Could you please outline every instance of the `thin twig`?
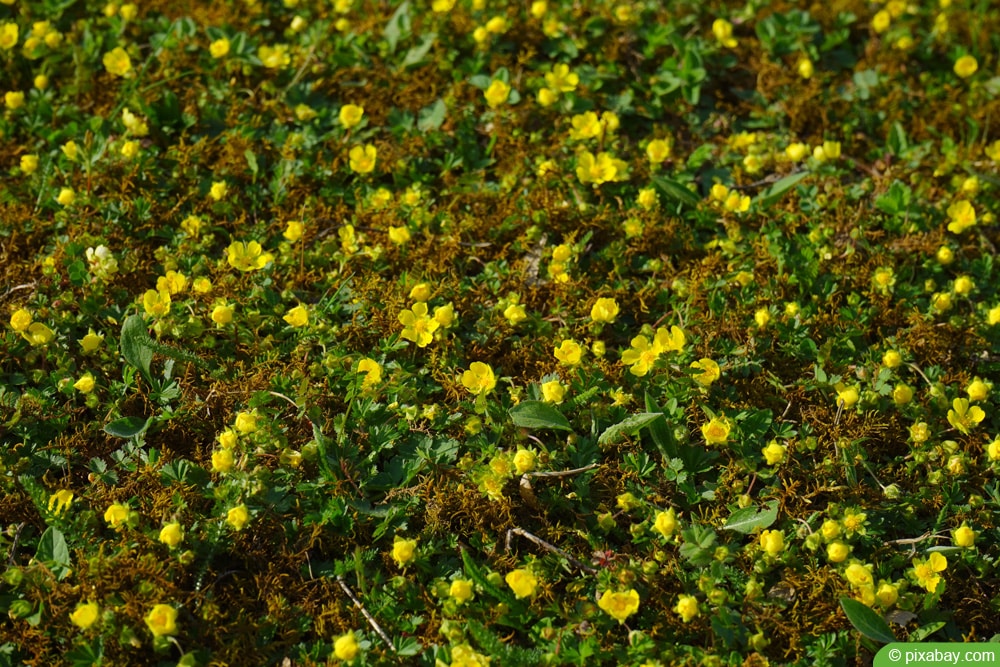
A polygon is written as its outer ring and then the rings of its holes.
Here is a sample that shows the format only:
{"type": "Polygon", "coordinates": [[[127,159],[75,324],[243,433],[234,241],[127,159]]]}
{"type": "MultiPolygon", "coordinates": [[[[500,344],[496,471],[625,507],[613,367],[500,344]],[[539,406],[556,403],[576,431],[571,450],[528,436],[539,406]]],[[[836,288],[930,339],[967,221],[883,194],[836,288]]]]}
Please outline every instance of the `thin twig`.
{"type": "Polygon", "coordinates": [[[525,530],[516,527],[508,530],[506,543],[508,550],[510,547],[510,536],[514,534],[524,537],[542,548],[559,555],[567,560],[576,567],[590,574],[595,574],[598,570],[581,562],[561,549],[525,530]]]}
{"type": "Polygon", "coordinates": [[[524,475],[526,477],[563,477],[581,473],[595,468],[599,466],[596,462],[583,467],[575,469],[562,471],[536,472],[531,472],[524,475]]]}
{"type": "Polygon", "coordinates": [[[385,632],[379,625],[371,614],[367,610],[346,583],[342,575],[337,575],[336,580],[340,586],[348,596],[360,610],[374,630],[379,635],[389,648],[394,648],[391,640],[385,632]]]}

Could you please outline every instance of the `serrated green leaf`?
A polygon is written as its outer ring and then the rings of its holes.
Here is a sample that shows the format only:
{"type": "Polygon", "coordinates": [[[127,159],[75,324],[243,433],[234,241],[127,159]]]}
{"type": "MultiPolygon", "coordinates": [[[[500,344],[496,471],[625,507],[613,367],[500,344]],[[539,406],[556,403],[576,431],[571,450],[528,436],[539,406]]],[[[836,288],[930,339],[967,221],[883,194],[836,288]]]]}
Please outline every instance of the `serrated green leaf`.
{"type": "Polygon", "coordinates": [[[756,507],[748,507],[734,512],[722,529],[735,531],[744,534],[748,534],[758,529],[767,528],[776,521],[778,510],[778,500],[773,500],[767,503],[767,510],[758,511],[756,507]]]}
{"type": "Polygon", "coordinates": [[[523,401],[510,409],[509,414],[514,424],[519,427],[526,428],[544,428],[569,431],[573,430],[569,422],[563,414],[550,404],[540,401],[523,401]]]}
{"type": "Polygon", "coordinates": [[[841,606],[852,625],[865,637],[883,643],[889,643],[897,641],[889,625],[882,617],[869,607],[858,601],[850,598],[842,597],[840,601],[841,606]]]}
{"type": "Polygon", "coordinates": [[[627,435],[635,435],[641,428],[654,422],[664,417],[663,413],[657,412],[646,412],[633,415],[612,426],[607,428],[600,436],[598,440],[598,445],[605,445],[614,443],[620,440],[627,435]]]}
{"type": "Polygon", "coordinates": [[[421,132],[427,132],[438,129],[443,123],[446,117],[447,109],[445,102],[441,99],[435,100],[435,102],[420,110],[418,115],[417,126],[421,132]]]}
{"type": "Polygon", "coordinates": [[[104,431],[109,434],[117,437],[126,438],[132,438],[145,432],[149,425],[151,418],[147,418],[135,416],[131,416],[118,419],[104,426],[104,431]]]}

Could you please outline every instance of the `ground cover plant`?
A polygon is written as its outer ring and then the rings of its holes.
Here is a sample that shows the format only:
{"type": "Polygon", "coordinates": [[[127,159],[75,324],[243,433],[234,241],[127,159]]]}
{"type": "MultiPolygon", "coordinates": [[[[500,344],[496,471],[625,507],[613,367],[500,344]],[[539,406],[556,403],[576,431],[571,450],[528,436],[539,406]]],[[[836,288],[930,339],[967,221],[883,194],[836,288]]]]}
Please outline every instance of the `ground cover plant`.
{"type": "Polygon", "coordinates": [[[995,267],[1000,15],[987,1],[509,2],[502,0],[265,0],[117,2],[0,0],[3,113],[0,123],[0,520],[0,665],[856,665],[890,640],[986,641],[1000,634],[998,578],[1000,423],[995,413],[1000,307],[995,267]]]}

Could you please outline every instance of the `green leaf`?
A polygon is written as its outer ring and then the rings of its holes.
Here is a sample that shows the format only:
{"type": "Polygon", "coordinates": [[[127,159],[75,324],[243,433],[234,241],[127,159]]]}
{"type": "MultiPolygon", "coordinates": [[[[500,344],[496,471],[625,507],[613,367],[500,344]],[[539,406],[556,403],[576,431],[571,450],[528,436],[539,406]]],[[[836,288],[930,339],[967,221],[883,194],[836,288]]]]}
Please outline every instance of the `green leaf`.
{"type": "Polygon", "coordinates": [[[41,536],[36,552],[36,559],[40,562],[48,564],[59,580],[65,578],[70,572],[70,553],[63,533],[54,527],[49,527],[41,536]]]}
{"type": "Polygon", "coordinates": [[[445,119],[447,111],[447,107],[443,99],[439,99],[421,110],[418,115],[417,126],[421,132],[427,132],[437,130],[443,123],[445,119]]]}
{"type": "Polygon", "coordinates": [[[652,176],[652,180],[655,186],[669,199],[690,207],[696,207],[701,201],[697,195],[680,182],[660,176],[652,176]]]}
{"type": "Polygon", "coordinates": [[[765,193],[763,193],[758,197],[756,202],[760,207],[765,208],[772,206],[787,192],[808,176],[810,175],[810,171],[801,171],[787,175],[778,181],[765,193]]]}
{"type": "Polygon", "coordinates": [[[852,625],[865,637],[883,643],[889,643],[897,641],[888,623],[878,614],[869,607],[858,601],[850,598],[842,597],[840,601],[841,606],[852,625]]]}
{"type": "Polygon", "coordinates": [[[131,416],[118,419],[104,426],[104,431],[109,434],[117,437],[126,438],[131,438],[139,435],[146,431],[152,418],[147,418],[135,416],[131,416]]]}
{"type": "Polygon", "coordinates": [[[635,435],[641,428],[654,422],[665,416],[660,412],[646,412],[633,415],[614,425],[606,429],[600,436],[598,440],[598,445],[605,445],[614,443],[620,440],[627,435],[635,435]]]}
{"type": "Polygon", "coordinates": [[[436,39],[436,33],[432,32],[422,36],[420,43],[408,50],[403,60],[402,67],[409,67],[421,64],[425,59],[428,53],[431,49],[436,39]]]}
{"type": "Polygon", "coordinates": [[[569,431],[573,430],[565,416],[550,404],[540,401],[523,401],[510,409],[509,414],[516,426],[524,428],[544,428],[569,431]]]}
{"type": "Polygon", "coordinates": [[[723,529],[736,531],[743,534],[747,534],[759,529],[767,528],[777,520],[778,500],[771,500],[767,505],[767,509],[759,512],[753,507],[748,507],[737,511],[732,514],[723,529]]]}
{"type": "Polygon", "coordinates": [[[134,314],[126,319],[122,326],[120,342],[120,347],[122,354],[127,362],[142,373],[147,380],[151,382],[151,375],[150,366],[154,355],[150,345],[151,340],[142,317],[134,314]]]}
{"type": "MultiPolygon", "coordinates": [[[[670,427],[666,420],[662,421],[655,420],[648,425],[650,434],[654,443],[662,455],[666,459],[672,459],[678,456],[678,444],[670,427]]],[[[647,390],[645,397],[645,406],[647,413],[662,413],[663,411],[657,406],[656,402],[647,390]]]]}
{"type": "Polygon", "coordinates": [[[383,31],[383,35],[389,46],[389,52],[393,54],[400,39],[409,34],[411,23],[409,9],[410,11],[410,2],[404,1],[398,8],[391,18],[383,31]]]}

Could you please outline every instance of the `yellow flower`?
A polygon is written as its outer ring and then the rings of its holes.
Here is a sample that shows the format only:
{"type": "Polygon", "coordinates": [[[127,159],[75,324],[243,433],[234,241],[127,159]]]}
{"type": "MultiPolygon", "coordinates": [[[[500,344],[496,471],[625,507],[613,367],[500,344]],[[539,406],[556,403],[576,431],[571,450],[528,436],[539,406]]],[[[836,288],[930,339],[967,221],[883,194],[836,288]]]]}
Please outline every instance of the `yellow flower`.
{"type": "Polygon", "coordinates": [[[15,23],[9,22],[0,23],[0,49],[5,50],[10,50],[16,45],[19,37],[19,26],[15,23]]]}
{"type": "Polygon", "coordinates": [[[882,360],[883,364],[888,368],[893,369],[899,367],[902,363],[902,356],[898,351],[890,349],[884,353],[882,360]]]}
{"type": "Polygon", "coordinates": [[[987,322],[990,326],[994,326],[1000,323],[1000,306],[996,306],[989,309],[987,313],[987,322]]]}
{"type": "Polygon", "coordinates": [[[950,219],[947,229],[951,232],[956,234],[960,234],[970,227],[975,226],[977,221],[976,210],[969,201],[962,199],[951,204],[947,210],[947,214],[950,219]]]}
{"type": "Polygon", "coordinates": [[[576,73],[571,72],[568,65],[560,63],[553,66],[552,71],[545,74],[544,78],[548,87],[554,91],[563,92],[573,92],[579,83],[579,77],[576,73]]]}
{"type": "Polygon", "coordinates": [[[768,465],[777,465],[783,462],[785,459],[787,447],[778,443],[776,440],[772,440],[763,448],[762,453],[768,465]]]}
{"type": "Polygon", "coordinates": [[[211,42],[209,46],[210,55],[216,59],[220,59],[229,54],[231,45],[229,40],[226,38],[220,38],[211,42]]]}
{"type": "Polygon", "coordinates": [[[541,388],[543,400],[549,403],[558,404],[562,402],[565,396],[567,387],[557,380],[551,380],[541,384],[541,388]]]}
{"type": "Polygon", "coordinates": [[[712,31],[718,42],[727,48],[735,48],[737,45],[737,40],[732,36],[733,32],[733,26],[727,19],[719,18],[712,23],[712,31]]]}
{"type": "Polygon", "coordinates": [[[837,403],[842,404],[844,408],[849,408],[853,406],[858,402],[860,395],[857,386],[846,386],[842,383],[837,383],[834,387],[837,393],[837,403]]]}
{"type": "Polygon", "coordinates": [[[853,508],[849,508],[845,510],[842,522],[846,536],[851,538],[854,534],[863,535],[866,533],[865,526],[867,516],[864,512],[859,512],[853,508]]]}
{"type": "Polygon", "coordinates": [[[535,593],[538,583],[538,578],[527,569],[519,568],[508,573],[505,577],[505,581],[512,590],[518,599],[531,596],[535,593]]]}
{"type": "Polygon", "coordinates": [[[216,305],[213,309],[211,315],[211,319],[218,325],[223,326],[230,323],[233,320],[234,306],[225,302],[223,302],[216,305]]]}
{"type": "Polygon", "coordinates": [[[227,428],[218,434],[217,439],[222,447],[228,449],[234,448],[238,440],[238,435],[234,430],[227,428]]]}
{"type": "Polygon", "coordinates": [[[173,606],[165,604],[156,604],[150,611],[145,618],[146,625],[155,637],[174,635],[178,632],[176,623],[177,615],[177,611],[173,606]]]}
{"type": "Polygon", "coordinates": [[[425,302],[429,300],[432,294],[431,286],[427,283],[421,282],[414,286],[409,293],[409,297],[415,301],[420,302],[425,302]]]}
{"type": "Polygon", "coordinates": [[[494,373],[491,367],[485,363],[476,361],[472,363],[469,370],[464,371],[461,380],[463,386],[473,394],[478,396],[487,394],[493,390],[496,385],[496,381],[494,373]]]}
{"type": "Polygon", "coordinates": [[[227,448],[223,448],[214,452],[211,457],[211,468],[213,472],[222,473],[227,473],[231,471],[234,463],[234,456],[232,450],[227,448]]]}
{"type": "Polygon", "coordinates": [[[654,350],[659,354],[665,352],[677,352],[682,351],[686,343],[686,336],[682,329],[673,324],[669,331],[664,327],[659,328],[654,336],[653,345],[654,350]]]}
{"type": "Polygon", "coordinates": [[[825,520],[820,529],[820,533],[825,540],[832,540],[840,536],[841,532],[840,524],[834,519],[825,520]]]}
{"type": "Polygon", "coordinates": [[[231,526],[234,530],[238,531],[242,530],[249,520],[249,513],[245,504],[240,504],[240,505],[232,508],[227,512],[226,523],[231,526]]]}
{"type": "Polygon", "coordinates": [[[513,457],[513,462],[516,473],[522,475],[533,470],[536,465],[537,456],[533,450],[520,448],[513,457]]]}
{"type": "Polygon", "coordinates": [[[679,615],[684,623],[687,623],[700,614],[699,604],[696,598],[690,595],[683,594],[678,597],[676,604],[672,610],[679,615]]]}
{"type": "Polygon", "coordinates": [[[73,624],[84,630],[88,629],[96,623],[99,618],[99,605],[95,602],[78,603],[74,611],[70,615],[70,619],[73,624]]]}
{"type": "Polygon", "coordinates": [[[793,161],[800,161],[808,155],[808,147],[805,143],[797,142],[791,144],[786,147],[785,152],[786,156],[793,161]]]}
{"type": "Polygon", "coordinates": [[[667,140],[661,139],[654,139],[647,145],[646,152],[647,157],[653,166],[657,166],[670,157],[671,153],[671,145],[667,140]]]}
{"type": "Polygon", "coordinates": [[[11,315],[10,321],[10,325],[13,330],[17,332],[22,332],[28,329],[32,321],[32,314],[26,309],[20,308],[11,315]]]}
{"type": "Polygon", "coordinates": [[[495,78],[484,92],[484,97],[489,107],[495,109],[507,101],[511,92],[511,88],[508,84],[501,80],[495,78]]]}
{"type": "Polygon", "coordinates": [[[371,144],[366,144],[362,146],[355,146],[349,150],[349,166],[352,172],[363,174],[367,174],[372,172],[375,168],[377,157],[377,150],[375,146],[371,144]]]}
{"type": "Polygon", "coordinates": [[[618,168],[616,160],[607,152],[600,152],[596,157],[587,150],[578,155],[576,173],[581,183],[590,183],[598,185],[615,180],[618,175],[618,168]]]}
{"type": "Polygon", "coordinates": [[[405,326],[400,336],[415,343],[419,347],[424,348],[433,341],[433,333],[441,326],[436,320],[428,316],[428,308],[426,302],[417,302],[409,309],[401,311],[398,316],[398,321],[405,326]]]}
{"type": "Polygon", "coordinates": [[[953,289],[956,294],[963,296],[967,295],[975,289],[975,283],[969,276],[960,276],[955,279],[953,286],[953,289]]]}
{"type": "Polygon", "coordinates": [[[887,608],[895,604],[898,598],[898,587],[888,582],[882,581],[879,586],[876,592],[876,597],[877,601],[882,607],[887,608]]]}
{"type": "Polygon", "coordinates": [[[351,104],[346,104],[341,107],[338,116],[339,121],[343,127],[349,129],[358,125],[361,121],[364,114],[364,110],[362,106],[351,104]]]}
{"type": "Polygon", "coordinates": [[[899,406],[907,405],[912,400],[914,392],[912,388],[904,383],[900,383],[895,386],[893,390],[892,397],[895,404],[899,406]]]}
{"type": "Polygon", "coordinates": [[[290,242],[294,243],[303,237],[304,227],[302,221],[287,221],[285,232],[283,232],[283,237],[290,242]]]}
{"type": "Polygon", "coordinates": [[[104,519],[112,528],[116,529],[124,525],[128,520],[130,515],[130,511],[128,507],[119,503],[114,503],[108,507],[104,515],[104,519]]]}
{"type": "Polygon", "coordinates": [[[156,287],[156,291],[165,291],[172,295],[182,292],[187,286],[187,277],[176,271],[170,270],[163,276],[158,277],[156,287]]]}
{"type": "Polygon", "coordinates": [[[408,229],[404,226],[388,226],[388,237],[391,242],[397,245],[402,245],[406,243],[411,239],[411,235],[408,229]]]}
{"type": "Polygon", "coordinates": [[[592,307],[590,315],[591,319],[595,322],[610,323],[614,322],[619,312],[619,306],[614,298],[599,298],[592,307]]]}
{"type": "Polygon", "coordinates": [[[956,528],[952,533],[952,538],[955,545],[964,548],[968,548],[973,546],[977,535],[976,531],[963,522],[960,527],[956,528]]]}
{"type": "Polygon", "coordinates": [[[726,418],[714,417],[700,428],[706,443],[711,444],[723,444],[727,442],[731,430],[731,426],[726,418]]]}
{"type": "Polygon", "coordinates": [[[542,87],[537,94],[537,99],[539,104],[544,107],[552,106],[557,100],[557,93],[552,90],[542,87]]]}
{"type": "Polygon", "coordinates": [[[181,228],[187,235],[195,238],[199,236],[202,225],[202,221],[198,216],[190,215],[181,222],[181,228]]]}
{"type": "Polygon", "coordinates": [[[132,71],[132,65],[131,60],[127,52],[121,47],[117,47],[105,54],[102,59],[104,65],[107,71],[115,76],[126,77],[130,75],[132,71]]]}
{"type": "Polygon", "coordinates": [[[436,13],[446,13],[452,11],[457,0],[432,0],[432,11],[436,13]]]}
{"type": "Polygon", "coordinates": [[[971,401],[984,401],[987,397],[992,386],[982,381],[979,377],[975,377],[971,383],[967,386],[966,391],[971,401]]]}
{"type": "Polygon", "coordinates": [[[474,597],[474,592],[472,582],[468,580],[456,579],[451,582],[448,594],[462,604],[470,600],[474,597]]]}
{"type": "Polygon", "coordinates": [[[885,10],[881,10],[876,13],[871,22],[872,28],[878,34],[884,33],[888,29],[891,22],[891,14],[885,10]]]}
{"type": "Polygon", "coordinates": [[[554,353],[556,359],[566,366],[577,366],[581,361],[583,352],[583,348],[575,341],[570,338],[561,342],[559,346],[555,348],[554,353]]]}
{"type": "Polygon", "coordinates": [[[55,200],[62,206],[69,206],[73,204],[75,200],[75,191],[69,187],[62,187],[60,190],[55,200]]]}
{"type": "Polygon", "coordinates": [[[676,530],[678,526],[678,522],[674,508],[670,508],[669,510],[657,512],[654,522],[654,527],[664,538],[670,538],[676,530]]]}
{"type": "Polygon", "coordinates": [[[25,175],[33,173],[37,170],[39,162],[38,156],[33,154],[28,154],[26,155],[22,155],[20,159],[20,168],[25,175]]]}
{"type": "Polygon", "coordinates": [[[871,572],[871,566],[863,564],[856,560],[848,565],[844,572],[844,576],[851,585],[857,588],[861,588],[873,586],[874,581],[871,572]]]}
{"type": "Polygon", "coordinates": [[[165,544],[172,549],[177,547],[183,541],[183,531],[181,525],[177,522],[172,522],[162,527],[159,536],[159,541],[165,544]]]}
{"type": "Polygon", "coordinates": [[[938,552],[932,552],[927,560],[913,559],[913,574],[918,584],[924,588],[927,592],[934,592],[937,588],[941,580],[941,576],[937,573],[945,571],[948,565],[946,557],[938,552]]]}
{"type": "Polygon", "coordinates": [[[850,552],[850,547],[841,541],[837,540],[827,545],[827,557],[830,562],[835,563],[840,563],[847,559],[850,552]]]}
{"type": "Polygon", "coordinates": [[[505,17],[497,16],[489,19],[485,26],[487,32],[494,34],[501,34],[506,32],[508,26],[505,17]]]}
{"type": "Polygon", "coordinates": [[[257,412],[244,412],[240,411],[236,416],[234,423],[234,427],[239,433],[246,434],[254,433],[259,429],[257,412]]]}
{"type": "Polygon", "coordinates": [[[210,197],[216,201],[222,200],[226,195],[228,191],[228,184],[224,181],[217,181],[212,183],[209,193],[210,197]]]}
{"type": "Polygon", "coordinates": [[[288,52],[288,46],[284,44],[278,44],[274,46],[264,45],[258,48],[257,56],[265,67],[271,69],[279,69],[287,66],[291,63],[291,58],[288,52]]]}
{"type": "Polygon", "coordinates": [[[160,317],[169,313],[171,306],[171,297],[169,292],[165,290],[159,291],[150,289],[145,292],[143,298],[143,306],[146,313],[153,317],[160,317]]]}
{"type": "Polygon", "coordinates": [[[309,320],[309,312],[304,306],[299,305],[289,310],[283,317],[283,320],[291,326],[295,328],[305,326],[309,320]]]}
{"type": "Polygon", "coordinates": [[[760,544],[769,557],[776,557],[784,551],[785,547],[784,535],[781,531],[773,530],[764,530],[759,537],[760,544]]]}
{"type": "Polygon", "coordinates": [[[73,490],[62,489],[50,495],[48,506],[49,512],[58,515],[62,514],[70,505],[74,497],[73,490]]]}
{"type": "Polygon", "coordinates": [[[245,242],[234,241],[227,248],[227,260],[230,265],[240,271],[247,272],[262,269],[275,258],[270,252],[264,252],[260,243],[256,241],[245,242]]]}
{"type": "Polygon", "coordinates": [[[953,408],[948,411],[947,418],[949,423],[963,434],[968,434],[969,429],[973,428],[985,418],[985,412],[978,406],[973,406],[970,408],[969,400],[962,398],[955,398],[952,404],[953,408]]]}
{"type": "Polygon", "coordinates": [[[141,137],[148,134],[148,125],[142,118],[135,115],[127,107],[122,110],[122,120],[124,125],[129,133],[135,136],[141,137]]]}
{"type": "Polygon", "coordinates": [[[454,324],[455,318],[454,307],[450,301],[447,305],[435,307],[433,318],[443,328],[449,328],[454,324]]]}
{"type": "Polygon", "coordinates": [[[352,631],[337,638],[334,643],[334,655],[339,659],[345,661],[351,661],[356,657],[360,649],[355,635],[352,631]]]}
{"type": "Polygon", "coordinates": [[[955,74],[964,79],[973,75],[978,70],[978,63],[975,57],[968,55],[964,55],[957,59],[954,65],[954,70],[955,74]]]}
{"type": "Polygon", "coordinates": [[[394,542],[391,555],[399,566],[404,567],[409,563],[414,560],[416,553],[417,539],[406,539],[397,535],[394,538],[394,542]]]}
{"type": "Polygon", "coordinates": [[[362,383],[362,389],[369,390],[381,381],[382,368],[375,359],[365,358],[359,361],[357,371],[359,373],[365,373],[365,377],[362,383]]]}
{"type": "Polygon", "coordinates": [[[704,358],[691,363],[689,367],[703,371],[700,373],[693,374],[692,377],[697,383],[704,387],[708,387],[721,376],[721,371],[718,363],[709,358],[704,358]]]}
{"type": "Polygon", "coordinates": [[[511,326],[515,326],[526,319],[527,319],[527,314],[523,305],[513,304],[504,309],[503,315],[507,320],[511,326]]]}
{"type": "Polygon", "coordinates": [[[631,615],[638,611],[640,599],[637,590],[631,589],[626,592],[612,592],[608,590],[603,593],[598,602],[599,609],[601,609],[621,624],[631,615]]]}
{"type": "Polygon", "coordinates": [[[811,60],[807,57],[803,56],[798,60],[796,67],[799,76],[804,79],[808,79],[812,77],[814,73],[814,66],[811,60]]]}
{"type": "Polygon", "coordinates": [[[22,337],[26,340],[33,346],[40,346],[45,345],[52,341],[55,337],[55,332],[43,323],[37,322],[33,322],[28,326],[27,330],[21,332],[22,337]]]}
{"type": "Polygon", "coordinates": [[[139,149],[140,149],[138,141],[132,140],[124,142],[121,148],[121,155],[127,159],[134,159],[139,153],[139,149]]]}
{"type": "Polygon", "coordinates": [[[74,383],[73,387],[84,394],[90,393],[94,388],[96,383],[93,375],[89,372],[88,372],[82,376],[74,383]]]}

